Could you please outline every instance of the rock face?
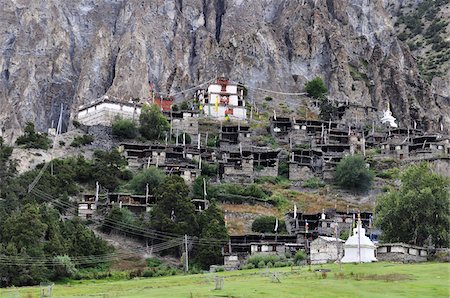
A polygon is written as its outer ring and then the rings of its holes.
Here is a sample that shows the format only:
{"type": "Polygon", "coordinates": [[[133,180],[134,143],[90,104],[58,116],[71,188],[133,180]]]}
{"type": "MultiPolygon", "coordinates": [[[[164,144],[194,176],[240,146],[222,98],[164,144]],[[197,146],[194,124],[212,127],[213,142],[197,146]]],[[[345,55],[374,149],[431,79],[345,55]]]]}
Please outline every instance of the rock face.
{"type": "MultiPolygon", "coordinates": [[[[420,78],[415,59],[405,45],[397,38],[389,12],[385,9],[383,0],[301,0],[297,1],[267,0],[188,0],[184,1],[92,0],[0,0],[0,78],[0,127],[7,138],[15,138],[27,121],[34,121],[40,130],[45,130],[58,118],[60,103],[64,104],[65,126],[78,106],[104,95],[121,98],[149,97],[149,81],[153,82],[154,89],[161,93],[173,93],[205,82],[224,74],[249,86],[249,97],[258,102],[268,95],[252,87],[292,92],[301,92],[306,81],[320,74],[329,86],[331,97],[383,108],[390,101],[394,116],[405,126],[416,120],[419,128],[436,129],[442,122],[447,130],[450,125],[450,104],[448,99],[435,97],[428,84],[420,78]]],[[[191,96],[183,93],[177,97],[191,96]]]]}

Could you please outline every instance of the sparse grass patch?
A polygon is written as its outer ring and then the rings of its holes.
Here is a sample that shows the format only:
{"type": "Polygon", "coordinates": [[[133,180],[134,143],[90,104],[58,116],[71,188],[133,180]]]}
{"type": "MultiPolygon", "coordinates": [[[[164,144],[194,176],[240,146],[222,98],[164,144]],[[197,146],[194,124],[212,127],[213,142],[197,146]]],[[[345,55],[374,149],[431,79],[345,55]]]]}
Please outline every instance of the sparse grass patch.
{"type": "MultiPolygon", "coordinates": [[[[308,292],[308,297],[448,297],[448,263],[399,264],[382,262],[380,263],[350,264],[342,264],[342,272],[337,264],[327,264],[326,268],[330,270],[326,279],[313,270],[309,271],[307,266],[264,269],[251,269],[254,265],[247,265],[248,270],[243,270],[210,274],[184,275],[149,278],[141,278],[123,281],[82,281],[65,285],[59,283],[53,287],[53,295],[57,297],[76,297],[88,294],[92,296],[104,296],[106,292],[113,297],[190,297],[210,297],[214,288],[214,276],[219,276],[224,278],[223,290],[214,291],[215,296],[228,297],[299,297],[299,289],[315,289],[308,292]],[[276,274],[282,283],[270,283],[272,274],[276,274]]],[[[0,295],[9,297],[10,293],[17,293],[21,297],[39,297],[40,286],[0,290],[0,295]]],[[[313,269],[325,267],[319,265],[310,267],[313,269]]],[[[274,265],[278,262],[269,261],[274,265]]]]}

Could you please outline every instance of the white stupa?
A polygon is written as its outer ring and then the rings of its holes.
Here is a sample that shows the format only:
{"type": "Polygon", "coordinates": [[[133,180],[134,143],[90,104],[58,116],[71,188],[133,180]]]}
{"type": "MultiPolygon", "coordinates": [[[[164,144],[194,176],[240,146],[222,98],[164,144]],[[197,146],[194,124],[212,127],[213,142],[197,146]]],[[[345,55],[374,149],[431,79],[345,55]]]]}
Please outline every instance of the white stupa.
{"type": "Polygon", "coordinates": [[[383,112],[383,116],[381,119],[381,123],[383,124],[387,123],[391,126],[389,127],[397,128],[398,126],[395,121],[396,121],[396,118],[392,116],[392,112],[391,112],[389,107],[389,103],[388,102],[387,110],[383,112]]]}
{"type": "Polygon", "coordinates": [[[344,256],[341,260],[342,263],[349,263],[370,262],[374,262],[378,260],[375,257],[375,253],[376,247],[372,241],[365,235],[365,230],[361,224],[360,216],[358,215],[357,227],[353,229],[353,235],[348,238],[344,245],[344,256]]]}

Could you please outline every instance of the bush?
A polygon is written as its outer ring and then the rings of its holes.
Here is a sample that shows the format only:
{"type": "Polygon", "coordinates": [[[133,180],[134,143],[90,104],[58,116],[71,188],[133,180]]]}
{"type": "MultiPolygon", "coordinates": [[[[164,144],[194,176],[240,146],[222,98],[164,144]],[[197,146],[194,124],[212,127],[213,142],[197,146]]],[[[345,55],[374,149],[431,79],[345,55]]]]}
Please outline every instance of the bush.
{"type": "Polygon", "coordinates": [[[118,116],[114,120],[112,124],[112,134],[120,138],[124,138],[131,139],[135,138],[137,135],[137,129],[136,125],[133,120],[128,119],[124,119],[118,116]]]}
{"type": "Polygon", "coordinates": [[[150,168],[142,170],[135,175],[124,187],[125,189],[130,191],[136,194],[140,194],[142,195],[146,193],[146,185],[149,184],[149,194],[153,194],[158,186],[163,183],[165,178],[165,174],[160,170],[153,166],[150,167],[150,168]]]}
{"type": "Polygon", "coordinates": [[[81,127],[81,123],[79,121],[75,120],[72,121],[74,122],[72,122],[75,128],[80,128],[81,127]]]}
{"type": "Polygon", "coordinates": [[[92,136],[86,134],[82,136],[76,136],[70,145],[70,146],[74,147],[78,147],[90,144],[94,141],[92,140],[94,140],[92,136]]]}
{"type": "Polygon", "coordinates": [[[347,230],[345,230],[340,233],[340,237],[339,238],[343,240],[347,240],[349,238],[350,232],[347,230]]]}
{"type": "Polygon", "coordinates": [[[42,134],[35,131],[35,127],[33,123],[31,122],[27,122],[24,131],[24,135],[18,137],[16,141],[17,146],[18,145],[24,145],[25,148],[31,148],[42,149],[47,150],[50,146],[51,142],[52,141],[48,138],[46,133],[42,133],[42,134]]]}
{"type": "Polygon", "coordinates": [[[383,179],[393,179],[398,178],[400,174],[400,170],[397,168],[391,168],[377,174],[376,176],[383,179]]]}
{"type": "Polygon", "coordinates": [[[247,261],[247,268],[249,265],[253,265],[253,268],[265,268],[267,264],[267,266],[274,266],[272,265],[278,262],[285,262],[286,260],[284,256],[270,255],[252,255],[247,261]]]}
{"type": "Polygon", "coordinates": [[[157,105],[144,105],[141,111],[139,119],[140,126],[139,130],[142,136],[148,140],[157,140],[163,138],[167,132],[169,130],[170,126],[167,120],[157,105]]]}
{"type": "Polygon", "coordinates": [[[286,267],[288,263],[287,262],[279,261],[274,263],[274,267],[286,267]]]}
{"type": "Polygon", "coordinates": [[[322,98],[326,95],[328,91],[326,86],[321,78],[317,76],[313,80],[309,81],[305,84],[305,91],[312,97],[316,99],[322,98]]]}
{"type": "Polygon", "coordinates": [[[308,179],[303,183],[303,187],[308,188],[315,189],[320,188],[325,186],[325,185],[319,178],[315,177],[312,177],[308,179]]]}
{"type": "Polygon", "coordinates": [[[70,257],[66,255],[62,255],[64,256],[58,256],[54,257],[53,262],[55,263],[54,267],[55,271],[55,278],[59,279],[61,278],[74,276],[77,272],[77,270],[70,257]]]}
{"type": "Polygon", "coordinates": [[[372,183],[373,178],[373,174],[366,166],[365,160],[363,156],[357,155],[348,156],[341,160],[338,164],[336,169],[335,178],[336,183],[341,187],[346,189],[355,190],[360,190],[365,191],[369,189],[372,183]]]}
{"type": "Polygon", "coordinates": [[[255,269],[256,268],[254,264],[250,263],[252,264],[248,264],[244,266],[243,265],[243,269],[255,269]]]}
{"type": "Polygon", "coordinates": [[[148,268],[149,267],[157,267],[161,265],[162,265],[162,261],[160,259],[156,258],[147,258],[146,260],[148,268]]]}
{"type": "Polygon", "coordinates": [[[295,255],[294,258],[294,263],[298,265],[304,260],[306,260],[307,256],[306,252],[303,250],[298,250],[295,255]]]}
{"type": "Polygon", "coordinates": [[[212,177],[217,176],[218,170],[218,164],[215,163],[211,164],[202,161],[202,165],[201,174],[203,176],[212,177]]]}
{"type": "Polygon", "coordinates": [[[225,271],[224,267],[220,266],[215,268],[215,272],[224,272],[225,271]]]}
{"type": "Polygon", "coordinates": [[[187,101],[183,101],[180,106],[180,110],[183,111],[190,110],[189,105],[187,101]]]}

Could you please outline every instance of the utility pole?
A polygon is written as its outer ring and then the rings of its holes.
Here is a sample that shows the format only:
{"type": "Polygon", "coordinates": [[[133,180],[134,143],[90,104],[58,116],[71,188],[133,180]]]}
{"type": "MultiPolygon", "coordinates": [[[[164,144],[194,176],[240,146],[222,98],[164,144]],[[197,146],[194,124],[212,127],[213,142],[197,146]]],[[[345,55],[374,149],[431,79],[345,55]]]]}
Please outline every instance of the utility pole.
{"type": "Polygon", "coordinates": [[[336,241],[337,257],[337,261],[339,264],[339,270],[342,271],[341,259],[340,252],[340,248],[339,250],[340,244],[339,237],[339,227],[337,221],[337,220],[336,218],[334,222],[335,226],[335,233],[336,241]]]}
{"type": "Polygon", "coordinates": [[[185,273],[187,273],[189,269],[188,258],[188,244],[187,235],[186,233],[184,237],[185,247],[185,273]]]}

